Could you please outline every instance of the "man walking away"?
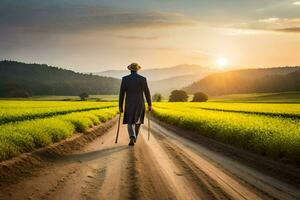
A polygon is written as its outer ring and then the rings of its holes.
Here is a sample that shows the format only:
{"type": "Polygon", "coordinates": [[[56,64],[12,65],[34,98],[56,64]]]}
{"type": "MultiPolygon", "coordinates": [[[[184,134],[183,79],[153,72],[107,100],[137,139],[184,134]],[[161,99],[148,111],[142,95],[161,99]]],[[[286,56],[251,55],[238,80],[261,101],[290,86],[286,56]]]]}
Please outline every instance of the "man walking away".
{"type": "Polygon", "coordinates": [[[146,78],[136,73],[141,67],[137,63],[133,63],[127,67],[131,72],[131,74],[123,77],[122,79],[119,96],[119,110],[121,114],[123,111],[123,103],[125,97],[125,111],[124,115],[123,124],[127,124],[128,128],[128,132],[130,140],[129,145],[133,146],[137,139],[139,133],[140,125],[144,123],[145,109],[144,94],[148,105],[148,109],[150,112],[152,108],[151,105],[151,97],[146,78]]]}

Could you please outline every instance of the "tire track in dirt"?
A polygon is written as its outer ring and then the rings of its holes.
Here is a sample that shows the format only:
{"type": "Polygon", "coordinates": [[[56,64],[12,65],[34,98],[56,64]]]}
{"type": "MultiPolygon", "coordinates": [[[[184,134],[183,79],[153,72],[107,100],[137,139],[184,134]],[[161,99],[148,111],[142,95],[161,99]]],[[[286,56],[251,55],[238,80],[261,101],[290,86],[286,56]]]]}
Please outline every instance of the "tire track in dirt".
{"type": "Polygon", "coordinates": [[[218,185],[217,183],[195,165],[192,160],[187,157],[179,148],[174,145],[169,143],[165,137],[156,133],[155,132],[154,136],[159,142],[168,154],[177,165],[178,167],[179,165],[182,170],[184,172],[178,175],[186,176],[192,183],[191,186],[196,185],[195,190],[202,190],[208,195],[204,198],[206,199],[231,199],[231,197],[226,194],[218,185]]]}
{"type": "Polygon", "coordinates": [[[137,158],[135,153],[135,149],[130,147],[128,154],[128,166],[126,167],[127,171],[127,176],[129,189],[128,194],[128,199],[130,199],[134,200],[139,199],[140,194],[139,185],[139,179],[138,181],[139,172],[136,165],[137,165],[137,158]]]}
{"type": "MultiPolygon", "coordinates": [[[[155,137],[151,137],[151,141],[146,141],[146,136],[143,135],[143,139],[145,146],[144,148],[148,148],[151,153],[154,162],[151,163],[151,167],[156,170],[159,175],[170,189],[172,195],[173,195],[171,199],[213,199],[211,195],[207,192],[206,188],[198,187],[198,183],[192,181],[186,176],[187,172],[176,162],[173,159],[155,137]]],[[[161,197],[157,199],[166,199],[161,197]]],[[[164,191],[159,194],[165,193],[164,191]]],[[[151,181],[154,182],[154,180],[151,181]]]]}
{"type": "Polygon", "coordinates": [[[138,195],[140,199],[177,199],[168,181],[165,177],[163,170],[159,165],[156,160],[150,148],[146,145],[147,141],[141,135],[136,145],[133,149],[134,154],[135,158],[135,166],[137,174],[138,190],[139,194],[138,195]]]}
{"type": "Polygon", "coordinates": [[[106,176],[106,167],[108,166],[106,166],[103,168],[92,170],[94,171],[94,175],[90,175],[87,177],[91,179],[92,180],[87,180],[85,181],[86,185],[85,187],[82,187],[81,196],[82,199],[86,199],[90,200],[95,199],[95,194],[97,194],[99,189],[100,189],[103,184],[105,176],[106,176]]]}
{"type": "MultiPolygon", "coordinates": [[[[242,167],[240,163],[231,163],[235,165],[228,168],[227,163],[225,164],[226,168],[220,163],[215,163],[214,161],[217,157],[204,151],[202,152],[194,151],[193,147],[201,147],[196,144],[190,144],[190,142],[171,131],[171,132],[155,123],[153,123],[154,130],[154,134],[165,147],[172,154],[176,155],[186,162],[187,165],[196,167],[195,171],[198,175],[202,173],[207,174],[205,175],[217,183],[212,186],[219,185],[225,193],[230,194],[231,198],[238,199],[299,199],[300,191],[295,188],[291,185],[290,186],[277,180],[273,182],[267,182],[268,176],[256,177],[260,175],[253,176],[253,171],[246,167],[242,167]],[[235,167],[240,168],[236,175],[235,167]],[[205,157],[210,154],[210,157],[205,157]],[[234,170],[232,172],[228,169],[234,170]]],[[[226,156],[221,159],[226,161],[226,156]]],[[[178,162],[179,158],[174,159],[178,162]]]]}

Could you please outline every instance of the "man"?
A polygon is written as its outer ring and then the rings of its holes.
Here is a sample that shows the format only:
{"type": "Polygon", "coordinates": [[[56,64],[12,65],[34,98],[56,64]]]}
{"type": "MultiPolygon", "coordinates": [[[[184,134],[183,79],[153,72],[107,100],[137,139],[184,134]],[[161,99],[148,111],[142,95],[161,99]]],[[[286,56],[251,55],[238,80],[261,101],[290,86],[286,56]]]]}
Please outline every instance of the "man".
{"type": "Polygon", "coordinates": [[[125,98],[125,111],[124,115],[123,124],[127,124],[128,128],[128,132],[130,140],[129,145],[133,146],[137,139],[139,133],[140,125],[144,123],[145,107],[144,98],[143,94],[145,94],[146,99],[148,106],[148,110],[151,111],[151,97],[146,78],[136,73],[141,67],[137,63],[133,63],[127,67],[131,72],[131,74],[126,76],[122,78],[122,81],[120,89],[119,100],[119,110],[121,114],[123,112],[123,108],[124,96],[125,98]],[[126,98],[125,96],[126,93],[126,98]]]}

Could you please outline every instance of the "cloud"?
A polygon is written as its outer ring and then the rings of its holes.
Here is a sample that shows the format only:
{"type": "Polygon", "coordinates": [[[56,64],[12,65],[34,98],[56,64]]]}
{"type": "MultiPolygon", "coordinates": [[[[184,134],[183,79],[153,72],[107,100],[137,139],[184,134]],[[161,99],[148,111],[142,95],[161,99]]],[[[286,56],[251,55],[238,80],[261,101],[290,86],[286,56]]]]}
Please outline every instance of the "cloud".
{"type": "Polygon", "coordinates": [[[293,2],[292,5],[300,5],[300,1],[295,1],[297,2],[293,2]]]}
{"type": "Polygon", "coordinates": [[[259,22],[269,23],[273,23],[281,19],[274,17],[270,17],[272,18],[268,18],[259,20],[259,22]]]}
{"type": "Polygon", "coordinates": [[[266,34],[269,32],[265,30],[250,29],[246,28],[225,28],[227,29],[222,29],[222,32],[227,35],[233,36],[244,35],[259,35],[266,34]]]}
{"type": "Polygon", "coordinates": [[[209,52],[200,50],[196,50],[196,51],[189,52],[195,60],[196,59],[201,60],[203,62],[210,62],[218,57],[216,53],[209,52]]]}
{"type": "Polygon", "coordinates": [[[157,36],[159,35],[151,36],[145,36],[129,35],[116,35],[115,37],[121,38],[123,39],[138,40],[157,40],[162,38],[164,36],[157,36]]]}
{"type": "Polygon", "coordinates": [[[267,30],[271,30],[282,32],[299,32],[300,22],[300,18],[267,18],[269,19],[261,20],[259,21],[263,24],[263,28],[261,29],[267,30]]]}
{"type": "Polygon", "coordinates": [[[157,51],[172,52],[180,52],[183,50],[181,48],[171,47],[159,47],[155,48],[152,48],[157,51]]]}
{"type": "Polygon", "coordinates": [[[119,29],[156,28],[164,28],[182,26],[190,26],[196,23],[195,21],[181,14],[176,13],[147,11],[144,12],[136,10],[120,9],[97,4],[93,5],[71,3],[67,1],[64,3],[52,3],[45,4],[38,2],[26,5],[9,3],[4,4],[0,4],[0,28],[2,29],[22,32],[44,32],[48,33],[57,32],[69,33],[96,30],[119,29]]]}
{"type": "Polygon", "coordinates": [[[293,27],[281,29],[274,29],[274,31],[283,32],[297,33],[298,31],[300,34],[300,26],[298,27],[293,27]]]}
{"type": "Polygon", "coordinates": [[[193,53],[207,57],[216,57],[216,53],[213,53],[205,51],[195,50],[197,51],[193,51],[193,53]]]}
{"type": "Polygon", "coordinates": [[[272,17],[268,18],[260,19],[258,20],[245,23],[242,23],[228,27],[227,28],[227,33],[232,35],[251,34],[263,34],[267,32],[272,32],[299,33],[300,25],[300,18],[283,18],[272,17]]]}

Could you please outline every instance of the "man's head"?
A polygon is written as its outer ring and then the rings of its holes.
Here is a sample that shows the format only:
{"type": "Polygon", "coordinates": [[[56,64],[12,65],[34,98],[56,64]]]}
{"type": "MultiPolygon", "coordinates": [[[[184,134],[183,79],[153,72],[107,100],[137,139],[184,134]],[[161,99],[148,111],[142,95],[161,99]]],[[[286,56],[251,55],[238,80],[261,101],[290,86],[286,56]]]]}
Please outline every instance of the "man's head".
{"type": "Polygon", "coordinates": [[[131,64],[127,67],[128,69],[128,70],[136,72],[137,71],[141,69],[140,65],[137,64],[137,63],[133,63],[131,64]]]}

